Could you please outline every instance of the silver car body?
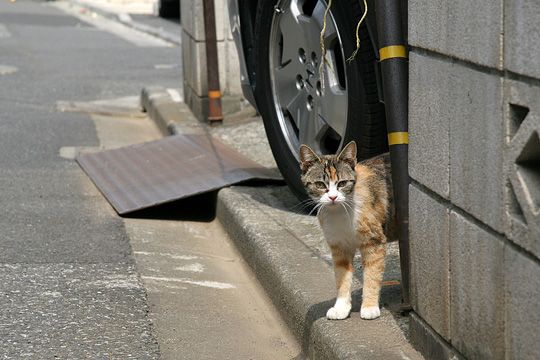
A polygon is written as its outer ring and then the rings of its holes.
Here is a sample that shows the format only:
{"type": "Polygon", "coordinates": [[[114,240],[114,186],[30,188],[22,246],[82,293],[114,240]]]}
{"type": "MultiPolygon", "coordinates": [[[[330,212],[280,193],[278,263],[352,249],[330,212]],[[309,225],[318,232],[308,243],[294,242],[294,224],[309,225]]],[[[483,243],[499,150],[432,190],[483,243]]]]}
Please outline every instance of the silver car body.
{"type": "Polygon", "coordinates": [[[241,86],[245,97],[256,109],[257,107],[255,100],[253,88],[250,82],[247,68],[242,39],[240,18],[238,0],[228,0],[229,20],[233,37],[239,56],[241,86]]]}

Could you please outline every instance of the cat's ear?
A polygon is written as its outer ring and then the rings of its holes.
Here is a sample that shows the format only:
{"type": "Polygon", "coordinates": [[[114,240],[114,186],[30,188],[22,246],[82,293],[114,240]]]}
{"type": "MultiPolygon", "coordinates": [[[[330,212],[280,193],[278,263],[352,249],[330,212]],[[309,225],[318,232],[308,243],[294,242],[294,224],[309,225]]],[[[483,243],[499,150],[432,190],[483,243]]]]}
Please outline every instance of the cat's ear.
{"type": "Polygon", "coordinates": [[[302,144],[300,147],[300,166],[303,173],[316,162],[321,160],[318,156],[309,146],[302,144]]]}
{"type": "Polygon", "coordinates": [[[357,149],[355,141],[351,141],[344,147],[338,156],[338,160],[341,160],[346,162],[354,169],[356,165],[357,159],[357,149]]]}

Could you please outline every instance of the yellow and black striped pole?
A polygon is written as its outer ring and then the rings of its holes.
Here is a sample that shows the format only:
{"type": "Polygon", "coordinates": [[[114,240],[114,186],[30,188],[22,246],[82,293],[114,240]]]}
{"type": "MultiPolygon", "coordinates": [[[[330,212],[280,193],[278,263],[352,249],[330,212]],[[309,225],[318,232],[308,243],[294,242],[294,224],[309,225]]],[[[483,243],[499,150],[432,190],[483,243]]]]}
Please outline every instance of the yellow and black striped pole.
{"type": "Polygon", "coordinates": [[[409,182],[408,167],[408,65],[407,48],[404,33],[404,20],[407,14],[401,10],[406,8],[406,2],[399,0],[375,0],[379,53],[379,59],[381,67],[383,93],[385,108],[392,172],[392,179],[398,229],[400,256],[400,262],[402,278],[402,310],[410,310],[409,283],[409,251],[408,228],[408,204],[409,200],[408,191],[409,182]],[[405,7],[401,8],[404,2],[405,7]]]}

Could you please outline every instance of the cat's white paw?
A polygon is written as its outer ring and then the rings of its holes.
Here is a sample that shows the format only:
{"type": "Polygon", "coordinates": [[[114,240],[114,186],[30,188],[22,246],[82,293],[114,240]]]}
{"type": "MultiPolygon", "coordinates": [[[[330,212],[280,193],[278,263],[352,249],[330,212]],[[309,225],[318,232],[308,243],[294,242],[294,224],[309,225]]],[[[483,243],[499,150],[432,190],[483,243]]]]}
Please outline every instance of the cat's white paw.
{"type": "Polygon", "coordinates": [[[328,310],[326,315],[328,319],[335,320],[339,320],[344,319],[348,317],[351,309],[351,305],[350,305],[342,303],[341,304],[337,304],[333,307],[328,310]]]}
{"type": "Polygon", "coordinates": [[[362,319],[370,320],[373,319],[378,318],[380,315],[380,310],[378,306],[374,306],[372,307],[362,307],[361,310],[360,314],[362,319]]]}

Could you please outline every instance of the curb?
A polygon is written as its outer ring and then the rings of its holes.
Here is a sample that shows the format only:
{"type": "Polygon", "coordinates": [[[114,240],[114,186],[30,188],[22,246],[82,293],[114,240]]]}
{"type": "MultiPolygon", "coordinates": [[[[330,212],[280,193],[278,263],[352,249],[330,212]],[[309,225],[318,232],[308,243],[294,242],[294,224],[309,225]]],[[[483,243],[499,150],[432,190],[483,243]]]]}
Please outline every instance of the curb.
{"type": "MultiPolygon", "coordinates": [[[[393,313],[384,308],[379,319],[371,321],[361,319],[359,313],[359,292],[353,293],[353,311],[347,320],[339,321],[328,321],[325,316],[327,309],[333,305],[335,293],[333,272],[330,266],[305,245],[298,236],[284,227],[282,220],[276,216],[276,208],[283,212],[282,216],[291,216],[277,200],[272,202],[272,188],[231,187],[220,190],[218,194],[217,217],[254,272],[292,331],[301,344],[304,354],[311,359],[422,359],[402,333],[393,313]]],[[[382,298],[388,297],[383,288],[382,298]]],[[[353,288],[357,289],[359,285],[357,282],[353,288]]]]}
{"type": "Polygon", "coordinates": [[[141,93],[141,107],[156,124],[164,135],[171,135],[185,133],[191,134],[204,132],[204,125],[199,122],[185,103],[181,102],[175,102],[165,88],[156,86],[154,87],[144,87],[141,93]]]}
{"type": "MultiPolygon", "coordinates": [[[[359,313],[359,291],[353,292],[353,311],[348,319],[341,321],[328,321],[325,316],[327,309],[333,305],[335,295],[333,270],[325,254],[329,253],[312,218],[290,212],[289,205],[282,202],[288,193],[284,187],[268,186],[259,188],[241,187],[224,188],[218,192],[216,215],[223,226],[294,334],[302,347],[303,355],[312,359],[379,359],[383,360],[404,359],[416,360],[422,358],[407,340],[402,328],[407,320],[383,307],[380,319],[369,321],[361,319],[359,313]]],[[[193,120],[197,121],[191,113],[182,118],[184,104],[174,103],[164,88],[144,88],[141,98],[142,106],[166,134],[178,134],[193,129],[193,120]]],[[[382,302],[395,300],[400,293],[399,287],[383,287],[382,302]]],[[[395,256],[387,260],[388,267],[392,268],[392,263],[400,263],[395,256]]],[[[354,289],[360,288],[359,282],[355,278],[354,289]]],[[[199,122],[199,132],[203,128],[199,122]]]]}

